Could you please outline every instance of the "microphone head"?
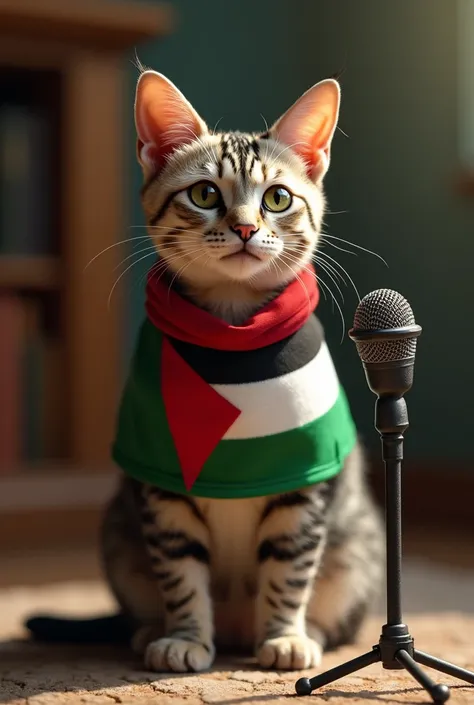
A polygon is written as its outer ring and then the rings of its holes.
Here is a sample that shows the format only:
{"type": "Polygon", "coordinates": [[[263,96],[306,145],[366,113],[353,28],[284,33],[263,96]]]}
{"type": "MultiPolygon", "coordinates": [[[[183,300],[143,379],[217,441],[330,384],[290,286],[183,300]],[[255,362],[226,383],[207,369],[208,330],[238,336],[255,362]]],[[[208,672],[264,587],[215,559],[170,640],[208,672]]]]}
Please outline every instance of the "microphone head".
{"type": "MultiPolygon", "coordinates": [[[[389,289],[378,289],[366,295],[360,302],[355,313],[353,331],[361,333],[365,331],[380,331],[391,329],[403,328],[415,325],[415,319],[411,307],[405,298],[397,292],[389,289]]],[[[405,337],[386,339],[365,341],[355,339],[357,350],[363,363],[387,363],[414,357],[416,350],[416,335],[405,337]]]]}

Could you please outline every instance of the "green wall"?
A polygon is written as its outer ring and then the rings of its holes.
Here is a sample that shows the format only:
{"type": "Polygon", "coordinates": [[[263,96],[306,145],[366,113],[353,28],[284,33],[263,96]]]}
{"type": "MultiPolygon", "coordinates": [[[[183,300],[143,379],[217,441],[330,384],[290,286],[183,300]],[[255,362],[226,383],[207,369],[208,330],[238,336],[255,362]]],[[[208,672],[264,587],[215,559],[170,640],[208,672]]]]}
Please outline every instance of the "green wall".
{"type": "MultiPolygon", "coordinates": [[[[408,298],[424,331],[418,349],[415,387],[408,398],[412,426],[407,436],[407,450],[413,457],[469,459],[474,455],[470,445],[471,421],[469,394],[474,388],[470,349],[474,343],[470,315],[473,302],[471,269],[474,256],[474,209],[460,202],[452,191],[452,177],[457,165],[456,66],[456,3],[452,0],[400,0],[390,3],[377,0],[295,0],[292,4],[281,0],[173,2],[179,23],[172,37],[137,49],[142,62],[171,77],[211,125],[221,118],[222,128],[261,129],[261,112],[270,123],[313,83],[345,67],[342,79],[343,99],[340,125],[348,137],[339,132],[335,140],[332,167],[326,183],[330,210],[346,212],[327,216],[327,232],[378,252],[389,262],[388,270],[375,258],[362,252],[356,257],[325,247],[349,272],[362,294],[378,287],[394,287],[408,298]]],[[[320,311],[359,426],[371,444],[378,442],[372,427],[374,397],[368,391],[354,346],[346,337],[341,346],[341,318],[323,300],[320,311]]],[[[130,161],[131,224],[143,224],[138,195],[140,175],[134,161],[134,136],[131,118],[136,71],[129,65],[129,95],[130,137],[126,152],[130,161]]],[[[132,278],[127,346],[128,353],[142,315],[142,290],[135,285],[145,270],[137,267],[132,278]]],[[[348,288],[343,306],[346,326],[350,326],[357,299],[348,288]]]]}

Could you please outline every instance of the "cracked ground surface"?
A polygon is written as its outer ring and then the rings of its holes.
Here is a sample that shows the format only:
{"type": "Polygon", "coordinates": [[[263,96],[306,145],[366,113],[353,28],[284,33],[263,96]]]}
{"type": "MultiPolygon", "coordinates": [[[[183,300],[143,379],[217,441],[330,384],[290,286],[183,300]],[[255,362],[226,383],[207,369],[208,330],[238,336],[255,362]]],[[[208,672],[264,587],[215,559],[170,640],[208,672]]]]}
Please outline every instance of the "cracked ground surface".
{"type": "MultiPolygon", "coordinates": [[[[384,671],[378,663],[322,689],[311,696],[297,699],[294,693],[294,684],[299,675],[314,675],[314,671],[299,673],[261,672],[251,659],[228,658],[217,661],[211,672],[197,675],[155,674],[144,671],[141,663],[127,649],[53,646],[36,645],[22,640],[21,619],[33,610],[53,608],[71,613],[89,613],[110,608],[109,598],[99,582],[77,582],[38,587],[0,589],[0,705],[98,705],[116,703],[139,705],[199,705],[215,703],[226,705],[267,704],[292,700],[301,704],[323,702],[333,705],[349,705],[374,702],[412,705],[430,702],[423,690],[404,671],[384,671]]],[[[416,574],[408,572],[406,586],[408,611],[406,620],[419,648],[464,667],[474,669],[474,572],[454,574],[451,569],[443,573],[422,565],[416,574]],[[451,611],[443,610],[447,604],[451,611]]],[[[374,615],[369,619],[357,644],[326,655],[322,669],[329,668],[370,649],[377,640],[383,617],[374,615]]],[[[474,686],[464,688],[460,682],[448,677],[440,677],[440,681],[453,686],[450,702],[454,705],[474,705],[474,686]]]]}

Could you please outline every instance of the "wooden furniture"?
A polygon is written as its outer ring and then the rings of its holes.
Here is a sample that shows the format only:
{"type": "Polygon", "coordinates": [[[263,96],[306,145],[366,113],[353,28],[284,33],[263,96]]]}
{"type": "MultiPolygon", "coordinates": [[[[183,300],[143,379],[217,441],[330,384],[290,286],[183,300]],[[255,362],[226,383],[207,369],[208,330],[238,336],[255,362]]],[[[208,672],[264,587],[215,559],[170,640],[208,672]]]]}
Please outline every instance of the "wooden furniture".
{"type": "MultiPolygon", "coordinates": [[[[107,495],[111,481],[109,450],[121,381],[121,301],[119,285],[108,307],[108,297],[120,270],[116,270],[125,251],[114,245],[127,237],[125,213],[124,126],[124,112],[133,110],[124,97],[125,67],[124,52],[142,41],[170,32],[172,19],[168,6],[93,0],[0,0],[0,76],[11,76],[21,90],[25,80],[32,84],[55,122],[55,165],[52,221],[54,250],[46,254],[0,255],[0,291],[20,292],[33,297],[45,296],[58,313],[55,325],[60,347],[61,407],[58,417],[64,437],[64,453],[52,463],[47,458],[32,467],[0,468],[0,531],[3,547],[13,545],[6,536],[21,527],[21,512],[29,514],[29,530],[35,531],[34,523],[46,542],[49,512],[87,511],[107,495]],[[103,254],[88,265],[103,250],[103,254]]],[[[68,521],[60,523],[67,541],[68,521]]],[[[14,543],[21,546],[22,539],[17,536],[14,543]]]]}

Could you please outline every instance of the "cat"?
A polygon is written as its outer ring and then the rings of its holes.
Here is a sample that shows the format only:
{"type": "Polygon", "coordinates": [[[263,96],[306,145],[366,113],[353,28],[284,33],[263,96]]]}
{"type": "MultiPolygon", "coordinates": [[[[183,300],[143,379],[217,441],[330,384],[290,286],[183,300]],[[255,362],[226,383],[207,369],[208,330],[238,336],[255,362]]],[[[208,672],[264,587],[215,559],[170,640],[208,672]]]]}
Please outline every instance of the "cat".
{"type": "MultiPolygon", "coordinates": [[[[260,666],[279,670],[317,668],[325,650],[354,641],[381,586],[384,560],[383,529],[379,512],[368,488],[364,450],[356,434],[330,473],[310,484],[288,468],[283,491],[235,493],[197,491],[201,477],[184,477],[187,490],[175,491],[177,479],[151,481],[144,472],[125,472],[104,517],[101,546],[105,575],[132,632],[132,647],[143,655],[146,667],[154,671],[197,672],[210,668],[218,650],[253,652],[260,666]]],[[[326,203],[322,183],[329,167],[331,146],[339,115],[340,85],[332,78],[315,84],[265,133],[216,132],[207,125],[175,85],[160,73],[148,69],[141,71],[136,92],[137,157],[143,171],[142,202],[156,260],[149,274],[150,297],[156,295],[155,285],[165,286],[155,308],[151,297],[149,311],[160,317],[171,295],[170,312],[183,310],[183,327],[200,336],[201,326],[225,337],[227,328],[235,337],[269,313],[274,316],[289,299],[317,302],[315,275],[311,264],[318,244],[326,203]]],[[[223,395],[231,387],[218,381],[228,373],[240,395],[262,381],[255,379],[256,351],[212,350],[203,361],[202,349],[178,334],[170,347],[160,338],[162,364],[176,364],[176,354],[185,358],[167,402],[170,409],[175,403],[181,378],[188,379],[190,358],[209,375],[209,385],[223,395]]],[[[240,491],[240,471],[250,484],[273,447],[277,458],[281,445],[270,446],[255,460],[259,437],[282,424],[288,398],[300,382],[291,383],[277,404],[281,390],[264,405],[266,391],[253,396],[253,430],[241,424],[226,447],[239,448],[251,435],[252,461],[240,453],[227,454],[229,467],[217,470],[240,491]]],[[[284,353],[301,338],[298,326],[287,336],[275,327],[275,336],[258,363],[261,378],[289,379],[284,353]]],[[[121,420],[135,435],[129,446],[137,455],[161,433],[160,417],[126,416],[121,420]]],[[[178,449],[183,464],[192,437],[196,455],[210,433],[190,392],[182,406],[191,419],[185,440],[178,449]]],[[[319,322],[311,309],[301,330],[313,332],[326,366],[321,370],[314,397],[337,384],[319,322]]],[[[35,618],[27,624],[35,636],[68,637],[58,620],[35,618]]],[[[322,400],[297,400],[287,406],[296,417],[299,431],[322,400]]],[[[153,394],[154,371],[145,379],[140,367],[130,383],[127,394],[153,394]]],[[[221,412],[224,431],[237,427],[234,396],[221,412]]],[[[333,434],[351,433],[351,421],[341,395],[342,412],[333,434]]],[[[93,621],[97,641],[109,638],[112,618],[93,621]]],[[[138,346],[153,346],[158,334],[151,323],[138,346]]],[[[78,639],[93,638],[83,622],[82,628],[65,622],[78,639]]],[[[310,354],[297,369],[308,370],[315,359],[310,354]]],[[[301,448],[292,449],[296,469],[301,448]]]]}

